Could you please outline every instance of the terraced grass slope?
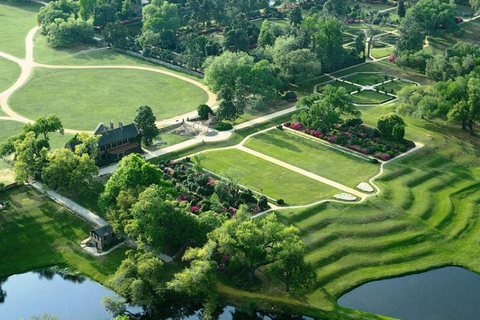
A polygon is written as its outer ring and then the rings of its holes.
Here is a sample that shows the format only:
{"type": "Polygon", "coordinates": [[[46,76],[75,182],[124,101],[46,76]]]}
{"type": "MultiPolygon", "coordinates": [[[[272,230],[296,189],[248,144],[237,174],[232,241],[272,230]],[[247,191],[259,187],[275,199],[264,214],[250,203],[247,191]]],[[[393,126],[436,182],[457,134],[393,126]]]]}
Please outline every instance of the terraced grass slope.
{"type": "Polygon", "coordinates": [[[315,267],[318,278],[318,287],[308,295],[308,303],[323,310],[332,310],[330,319],[383,319],[383,317],[343,308],[337,305],[336,301],[341,295],[366,282],[377,279],[421,271],[447,265],[459,265],[480,274],[480,261],[478,253],[480,249],[480,140],[452,127],[408,119],[416,141],[422,140],[426,146],[412,155],[397,160],[387,165],[384,173],[376,182],[383,192],[362,204],[350,205],[331,203],[307,209],[295,211],[293,215],[286,210],[279,213],[284,222],[298,227],[308,247],[307,259],[315,267]]]}

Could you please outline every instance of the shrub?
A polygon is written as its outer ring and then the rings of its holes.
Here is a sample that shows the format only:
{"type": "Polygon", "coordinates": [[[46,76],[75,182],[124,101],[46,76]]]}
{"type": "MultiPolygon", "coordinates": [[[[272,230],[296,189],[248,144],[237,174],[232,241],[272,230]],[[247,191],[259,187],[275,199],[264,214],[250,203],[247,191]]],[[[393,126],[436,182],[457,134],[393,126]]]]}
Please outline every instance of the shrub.
{"type": "Polygon", "coordinates": [[[403,145],[402,144],[399,148],[399,151],[402,152],[406,152],[407,151],[407,147],[403,145]]]}
{"type": "Polygon", "coordinates": [[[214,113],[212,109],[207,105],[205,104],[200,104],[197,109],[198,115],[202,121],[208,119],[208,115],[210,114],[214,115],[214,113]]]}
{"type": "Polygon", "coordinates": [[[386,154],[387,154],[391,157],[393,158],[395,155],[396,154],[392,151],[387,151],[386,154]]]}
{"type": "Polygon", "coordinates": [[[288,101],[294,100],[298,98],[297,97],[296,93],[292,91],[288,91],[284,96],[284,99],[288,101]]]}
{"type": "Polygon", "coordinates": [[[283,126],[281,125],[277,125],[276,128],[280,130],[283,130],[283,126]]]}
{"type": "Polygon", "coordinates": [[[218,131],[225,131],[230,130],[234,127],[229,123],[223,122],[218,122],[218,123],[214,125],[214,129],[218,131]]]}
{"type": "Polygon", "coordinates": [[[376,164],[380,163],[379,162],[376,158],[372,158],[371,161],[371,163],[376,164]]]}
{"type": "Polygon", "coordinates": [[[277,202],[278,205],[284,205],[285,203],[286,202],[282,199],[278,199],[277,202]]]}
{"type": "Polygon", "coordinates": [[[0,190],[4,188],[5,186],[5,184],[1,182],[0,183],[0,190]]]}

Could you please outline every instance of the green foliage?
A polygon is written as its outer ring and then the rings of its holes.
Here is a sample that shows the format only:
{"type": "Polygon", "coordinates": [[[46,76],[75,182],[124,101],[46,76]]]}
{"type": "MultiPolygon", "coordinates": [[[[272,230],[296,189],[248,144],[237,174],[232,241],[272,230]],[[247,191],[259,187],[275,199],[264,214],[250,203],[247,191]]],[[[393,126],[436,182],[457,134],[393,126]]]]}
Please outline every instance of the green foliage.
{"type": "Polygon", "coordinates": [[[405,17],[406,13],[406,10],[404,0],[399,0],[397,6],[397,15],[401,18],[405,17]]]}
{"type": "Polygon", "coordinates": [[[452,32],[458,29],[455,19],[456,11],[456,5],[452,2],[448,0],[420,0],[407,10],[406,16],[409,21],[416,21],[427,35],[433,35],[440,30],[444,30],[447,32],[452,32]]]}
{"type": "Polygon", "coordinates": [[[84,43],[92,43],[94,34],[93,29],[93,25],[91,21],[85,21],[81,19],[76,19],[71,17],[65,20],[59,18],[46,27],[47,39],[47,43],[54,48],[63,47],[69,47],[84,43]]]}
{"type": "Polygon", "coordinates": [[[42,175],[42,180],[50,187],[55,190],[60,189],[84,194],[89,192],[93,178],[98,175],[98,168],[95,164],[95,161],[86,153],[80,156],[65,148],[57,150],[48,156],[48,164],[43,168],[42,175]]]}
{"type": "Polygon", "coordinates": [[[236,79],[239,77],[247,79],[249,72],[253,66],[254,62],[254,58],[243,52],[231,52],[227,51],[216,57],[209,57],[204,64],[205,74],[204,80],[212,91],[219,91],[224,86],[234,87],[236,79]]]}
{"type": "Polygon", "coordinates": [[[288,14],[288,18],[289,18],[291,24],[296,27],[300,25],[303,20],[301,8],[298,6],[296,6],[290,10],[288,14]]]}
{"type": "Polygon", "coordinates": [[[209,114],[214,115],[214,113],[212,109],[207,105],[206,104],[202,104],[197,107],[197,111],[198,115],[201,120],[207,120],[209,116],[209,114]]]}
{"type": "Polygon", "coordinates": [[[360,112],[353,105],[351,96],[347,94],[345,88],[341,87],[336,88],[330,85],[325,85],[319,94],[314,94],[301,98],[296,106],[304,108],[300,112],[292,117],[293,120],[302,123],[306,128],[332,129],[335,125],[343,122],[342,115],[360,116],[360,112]]]}
{"type": "Polygon", "coordinates": [[[113,276],[108,281],[108,285],[114,288],[129,303],[141,306],[147,312],[161,301],[165,289],[164,278],[163,262],[150,251],[147,250],[144,246],[140,245],[135,252],[131,250],[127,252],[127,257],[121,264],[113,276]]]}
{"type": "Polygon", "coordinates": [[[341,17],[345,16],[347,8],[347,4],[346,0],[327,0],[323,6],[323,10],[325,14],[337,17],[341,17]]]}
{"type": "Polygon", "coordinates": [[[117,23],[108,22],[102,32],[102,34],[106,43],[111,46],[122,49],[126,49],[128,42],[128,28],[124,25],[117,23]]]}
{"type": "Polygon", "coordinates": [[[94,26],[98,26],[102,28],[105,28],[108,24],[109,23],[115,22],[116,18],[116,9],[114,5],[107,3],[101,3],[103,4],[98,4],[94,7],[93,18],[93,22],[94,26]]]}
{"type": "Polygon", "coordinates": [[[44,139],[48,139],[48,133],[53,132],[59,132],[62,136],[64,133],[64,129],[60,119],[55,115],[52,114],[47,117],[41,117],[36,120],[33,124],[26,124],[23,129],[24,132],[28,132],[30,131],[34,132],[36,139],[39,135],[43,134],[44,139]]]}
{"type": "Polygon", "coordinates": [[[423,40],[424,42],[426,32],[419,23],[419,22],[414,19],[414,17],[407,15],[405,19],[401,23],[399,27],[399,32],[400,36],[397,42],[397,53],[401,53],[405,51],[420,51],[423,47],[423,40]]]}
{"type": "Polygon", "coordinates": [[[16,140],[13,144],[15,148],[15,154],[16,154],[14,166],[15,181],[20,183],[27,182],[30,177],[37,179],[40,178],[43,169],[47,162],[47,156],[49,148],[48,140],[43,140],[35,138],[35,133],[31,131],[25,134],[24,139],[16,140]]]}
{"type": "Polygon", "coordinates": [[[153,113],[152,109],[148,106],[145,105],[138,108],[135,115],[134,122],[137,127],[141,133],[142,137],[142,142],[147,146],[152,145],[153,140],[159,133],[158,129],[155,123],[156,122],[156,118],[153,113]]]}
{"type": "Polygon", "coordinates": [[[153,0],[147,5],[143,7],[143,24],[142,31],[144,32],[148,30],[158,33],[164,30],[168,30],[177,31],[180,27],[180,19],[177,5],[166,1],[160,0],[153,0]]]}
{"type": "Polygon", "coordinates": [[[377,127],[381,135],[387,139],[394,139],[398,141],[402,140],[405,132],[405,122],[401,117],[394,113],[388,113],[390,114],[380,117],[377,123],[377,127]]]}
{"type": "Polygon", "coordinates": [[[47,27],[51,25],[56,19],[60,19],[66,21],[70,17],[78,18],[80,7],[78,3],[71,0],[59,0],[57,1],[52,1],[47,4],[48,5],[41,7],[37,16],[37,21],[40,26],[42,26],[42,33],[47,35],[47,27]]]}
{"type": "Polygon", "coordinates": [[[233,128],[232,124],[225,122],[220,122],[222,121],[218,122],[214,125],[214,129],[218,131],[224,131],[231,130],[233,128]]]}
{"type": "Polygon", "coordinates": [[[274,35],[271,28],[271,24],[269,20],[265,19],[262,24],[261,28],[260,29],[260,33],[258,39],[258,44],[260,47],[271,46],[274,44],[275,40],[274,35]]]}

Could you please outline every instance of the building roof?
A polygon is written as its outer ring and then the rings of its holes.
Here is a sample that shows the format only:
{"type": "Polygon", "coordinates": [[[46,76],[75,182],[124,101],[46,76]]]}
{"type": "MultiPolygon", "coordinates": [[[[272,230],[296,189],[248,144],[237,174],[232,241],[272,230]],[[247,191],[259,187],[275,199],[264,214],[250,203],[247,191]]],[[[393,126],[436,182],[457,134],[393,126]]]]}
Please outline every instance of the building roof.
{"type": "Polygon", "coordinates": [[[108,225],[89,231],[92,233],[100,237],[106,236],[107,235],[111,232],[113,232],[113,229],[109,226],[108,225]]]}
{"type": "Polygon", "coordinates": [[[102,123],[100,123],[96,128],[93,134],[96,135],[101,135],[98,144],[99,147],[108,144],[122,140],[132,138],[138,137],[140,134],[140,132],[134,123],[126,125],[119,125],[119,127],[112,129],[102,123]]]}

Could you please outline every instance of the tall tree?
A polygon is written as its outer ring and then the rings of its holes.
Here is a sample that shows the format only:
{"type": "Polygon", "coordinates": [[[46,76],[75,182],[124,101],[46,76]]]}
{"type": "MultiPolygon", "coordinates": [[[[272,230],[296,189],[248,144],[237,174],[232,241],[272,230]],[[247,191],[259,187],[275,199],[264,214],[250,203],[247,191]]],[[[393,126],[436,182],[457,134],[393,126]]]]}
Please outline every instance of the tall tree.
{"type": "Polygon", "coordinates": [[[35,134],[35,138],[42,134],[44,137],[44,139],[48,139],[48,133],[53,132],[58,132],[63,135],[64,133],[64,129],[60,119],[55,115],[52,114],[46,117],[41,117],[36,120],[33,124],[27,124],[23,127],[24,132],[33,131],[35,134]]]}
{"type": "Polygon", "coordinates": [[[267,19],[265,19],[262,24],[261,28],[260,29],[260,33],[258,39],[258,44],[260,47],[271,46],[273,45],[275,41],[273,31],[272,33],[271,25],[270,21],[267,19]]]}
{"type": "Polygon", "coordinates": [[[153,139],[160,133],[155,123],[156,122],[156,118],[153,113],[152,109],[146,105],[137,109],[136,114],[134,120],[135,125],[137,126],[140,131],[142,135],[142,140],[145,145],[148,146],[152,145],[153,139]]]}
{"type": "Polygon", "coordinates": [[[360,113],[353,104],[351,96],[347,94],[346,90],[342,87],[336,88],[327,84],[319,94],[314,94],[301,98],[297,106],[303,108],[299,113],[293,116],[293,120],[301,122],[305,127],[325,129],[329,130],[333,128],[335,124],[339,124],[343,122],[342,115],[359,116],[360,113]]]}
{"type": "Polygon", "coordinates": [[[50,148],[49,145],[48,140],[42,139],[37,139],[34,132],[30,131],[25,135],[24,139],[18,140],[14,142],[15,152],[15,159],[14,168],[15,180],[20,183],[27,182],[29,178],[40,179],[43,169],[47,162],[47,155],[50,148]]]}
{"type": "Polygon", "coordinates": [[[397,15],[401,18],[405,17],[406,11],[404,0],[399,0],[397,6],[397,15]]]}
{"type": "Polygon", "coordinates": [[[324,4],[323,8],[323,12],[329,15],[336,17],[344,17],[346,13],[347,5],[346,0],[327,0],[324,4]]]}
{"type": "Polygon", "coordinates": [[[411,16],[407,15],[405,19],[401,23],[399,27],[399,33],[400,35],[397,42],[397,54],[400,54],[405,51],[420,51],[423,47],[423,42],[425,38],[425,31],[417,21],[411,16]]]}
{"type": "Polygon", "coordinates": [[[294,8],[289,11],[288,16],[289,19],[291,24],[295,27],[298,27],[301,23],[303,20],[302,11],[301,7],[297,6],[294,7],[294,8]]]}

